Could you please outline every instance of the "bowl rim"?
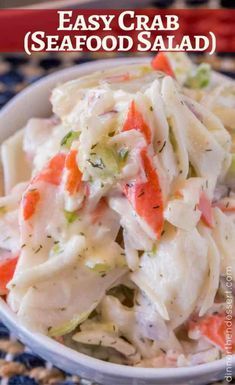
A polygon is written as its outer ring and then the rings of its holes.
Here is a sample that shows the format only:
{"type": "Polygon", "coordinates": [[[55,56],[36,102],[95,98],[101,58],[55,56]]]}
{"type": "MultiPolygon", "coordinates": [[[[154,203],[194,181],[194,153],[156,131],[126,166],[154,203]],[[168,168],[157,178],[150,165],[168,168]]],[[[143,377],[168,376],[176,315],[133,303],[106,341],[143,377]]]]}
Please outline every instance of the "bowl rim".
{"type": "MultiPolygon", "coordinates": [[[[226,357],[209,363],[186,367],[168,368],[149,368],[135,367],[106,362],[96,358],[81,353],[61,344],[49,337],[38,333],[32,333],[23,326],[19,324],[16,314],[12,311],[4,300],[0,297],[0,315],[3,320],[11,330],[16,329],[20,335],[30,339],[50,352],[56,351],[57,354],[68,359],[78,363],[89,369],[94,369],[102,374],[113,375],[120,377],[134,378],[139,379],[143,378],[148,379],[173,379],[195,378],[199,375],[203,375],[210,374],[216,371],[225,371],[226,367],[226,357]]],[[[18,103],[23,98],[25,98],[42,87],[49,89],[51,85],[55,85],[64,76],[68,75],[71,80],[75,76],[81,76],[107,68],[107,61],[109,65],[118,66],[128,64],[145,63],[149,61],[151,57],[140,57],[122,58],[97,60],[76,65],[70,68],[66,68],[55,72],[46,76],[25,88],[10,100],[0,111],[0,123],[18,103]]],[[[218,79],[229,80],[226,76],[219,74],[215,74],[218,79]]],[[[232,364],[235,365],[235,356],[233,353],[232,358],[232,364]]]]}
{"type": "MultiPolygon", "coordinates": [[[[84,354],[69,347],[65,346],[49,337],[36,332],[32,332],[22,325],[19,325],[17,315],[12,311],[4,300],[0,297],[0,313],[1,317],[6,324],[8,326],[12,329],[17,327],[19,332],[26,338],[41,346],[50,352],[56,352],[57,355],[78,363],[89,369],[95,369],[103,374],[114,375],[121,377],[133,378],[160,379],[180,379],[189,378],[193,379],[199,376],[210,374],[219,371],[225,371],[226,367],[226,357],[209,363],[187,367],[167,368],[149,368],[135,367],[108,362],[84,354]]],[[[232,364],[235,365],[235,354],[232,357],[232,364]]]]}

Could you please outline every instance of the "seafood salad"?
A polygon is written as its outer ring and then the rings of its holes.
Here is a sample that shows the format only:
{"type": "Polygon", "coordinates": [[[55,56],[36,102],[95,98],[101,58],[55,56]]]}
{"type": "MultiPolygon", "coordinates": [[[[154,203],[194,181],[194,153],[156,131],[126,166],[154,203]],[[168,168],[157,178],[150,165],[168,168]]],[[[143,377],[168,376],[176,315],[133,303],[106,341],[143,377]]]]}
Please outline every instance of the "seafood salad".
{"type": "Polygon", "coordinates": [[[175,367],[202,364],[221,358],[235,347],[234,333],[226,327],[226,320],[232,320],[232,298],[229,305],[226,301],[226,276],[235,281],[235,84],[228,79],[222,80],[212,72],[208,64],[195,65],[184,53],[159,53],[152,61],[108,69],[56,86],[51,95],[52,117],[45,119],[34,118],[2,144],[3,191],[0,200],[0,292],[21,323],[31,330],[45,334],[74,349],[97,358],[115,363],[145,367],[175,367]]]}

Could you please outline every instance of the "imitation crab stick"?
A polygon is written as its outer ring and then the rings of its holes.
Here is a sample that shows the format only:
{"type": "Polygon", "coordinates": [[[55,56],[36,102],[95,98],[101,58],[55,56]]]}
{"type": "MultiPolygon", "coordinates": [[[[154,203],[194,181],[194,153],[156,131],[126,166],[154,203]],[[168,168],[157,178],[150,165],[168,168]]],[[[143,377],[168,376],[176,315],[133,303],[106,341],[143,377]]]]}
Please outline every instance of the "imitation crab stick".
{"type": "Polygon", "coordinates": [[[31,182],[30,187],[25,193],[22,200],[23,214],[24,220],[27,220],[31,218],[35,212],[37,205],[40,200],[40,193],[38,189],[33,187],[35,182],[39,181],[43,181],[50,184],[55,185],[59,185],[61,181],[63,169],[64,169],[65,159],[66,155],[63,153],[59,153],[52,157],[42,171],[36,176],[35,176],[31,182]]]}
{"type": "Polygon", "coordinates": [[[200,195],[199,201],[198,208],[201,212],[201,218],[202,220],[208,227],[213,228],[214,224],[213,216],[213,212],[211,203],[205,192],[202,191],[200,195]]]}
{"type": "MultiPolygon", "coordinates": [[[[208,339],[209,341],[219,347],[223,350],[225,350],[226,342],[226,318],[224,313],[220,313],[222,314],[216,314],[208,315],[194,322],[191,322],[189,327],[192,331],[196,329],[200,331],[201,335],[208,339]]],[[[233,334],[232,343],[234,349],[235,341],[235,337],[233,334]]]]}
{"type": "Polygon", "coordinates": [[[34,181],[42,181],[55,185],[59,185],[61,181],[63,171],[65,162],[66,154],[62,153],[59,153],[52,157],[46,166],[40,173],[39,175],[34,178],[34,181]]]}
{"type": "Polygon", "coordinates": [[[4,295],[8,293],[7,286],[7,285],[13,277],[16,266],[18,260],[18,256],[16,256],[16,257],[2,261],[0,264],[0,295],[4,295]]]}
{"type": "Polygon", "coordinates": [[[65,168],[67,169],[68,173],[66,183],[66,189],[70,195],[74,194],[79,191],[79,190],[81,183],[82,178],[82,174],[78,167],[76,160],[77,152],[77,150],[72,150],[67,154],[65,162],[65,168]]]}
{"type": "Polygon", "coordinates": [[[142,182],[137,180],[129,184],[126,184],[124,188],[124,192],[130,202],[138,215],[146,222],[155,234],[157,238],[160,238],[163,228],[164,219],[163,218],[163,202],[161,188],[160,189],[159,179],[145,147],[140,152],[140,156],[142,164],[143,169],[146,177],[146,181],[142,182]]]}
{"type": "Polygon", "coordinates": [[[171,66],[169,59],[168,59],[166,54],[162,52],[159,52],[154,58],[151,63],[153,69],[157,71],[161,71],[168,75],[172,77],[175,77],[174,72],[171,66]]]}
{"type": "Polygon", "coordinates": [[[151,143],[151,131],[149,127],[144,120],[144,119],[141,113],[138,109],[136,105],[135,101],[132,100],[130,104],[126,120],[125,119],[124,125],[122,131],[127,131],[133,129],[135,129],[143,133],[148,144],[151,143]]]}
{"type": "Polygon", "coordinates": [[[40,200],[40,194],[38,190],[36,189],[27,190],[23,197],[22,201],[23,213],[24,220],[27,220],[31,218],[35,212],[36,210],[37,205],[40,200]]]}

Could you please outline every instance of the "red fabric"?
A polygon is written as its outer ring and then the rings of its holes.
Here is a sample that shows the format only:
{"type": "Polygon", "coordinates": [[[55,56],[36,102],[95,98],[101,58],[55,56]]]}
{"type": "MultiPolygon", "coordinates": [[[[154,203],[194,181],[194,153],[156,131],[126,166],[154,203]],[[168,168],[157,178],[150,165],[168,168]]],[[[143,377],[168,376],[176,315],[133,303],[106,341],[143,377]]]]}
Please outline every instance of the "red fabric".
{"type": "MultiPolygon", "coordinates": [[[[112,31],[105,30],[101,27],[98,31],[57,31],[58,23],[58,10],[44,10],[6,9],[0,11],[0,52],[9,52],[24,51],[24,37],[27,32],[44,31],[48,35],[59,35],[61,40],[64,35],[84,35],[88,36],[93,35],[98,35],[103,38],[108,35],[128,35],[132,37],[134,44],[131,50],[135,53],[138,49],[137,33],[136,28],[133,31],[122,31],[118,25],[118,17],[121,11],[109,9],[73,10],[73,22],[79,14],[84,15],[87,21],[90,15],[94,15],[114,14],[115,16],[111,23],[112,31]]],[[[138,14],[149,15],[151,20],[155,14],[163,16],[167,14],[179,16],[180,28],[176,31],[160,31],[156,30],[151,32],[151,40],[154,40],[157,35],[175,35],[178,41],[184,35],[189,35],[193,42],[194,35],[204,35],[209,36],[209,31],[215,32],[217,40],[217,51],[231,52],[235,52],[235,37],[234,33],[235,17],[235,10],[217,9],[205,9],[177,10],[171,9],[167,10],[147,9],[137,9],[134,14],[138,14]]],[[[136,27],[136,19],[133,19],[134,25],[136,27]]],[[[85,47],[84,51],[88,51],[85,47]]]]}

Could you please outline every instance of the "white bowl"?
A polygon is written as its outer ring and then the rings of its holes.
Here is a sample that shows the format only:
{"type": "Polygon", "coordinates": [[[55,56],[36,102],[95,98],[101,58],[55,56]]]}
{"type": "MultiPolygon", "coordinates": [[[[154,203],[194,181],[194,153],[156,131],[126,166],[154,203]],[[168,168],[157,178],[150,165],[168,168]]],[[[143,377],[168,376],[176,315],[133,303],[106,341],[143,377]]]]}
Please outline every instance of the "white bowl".
{"type": "MultiPolygon", "coordinates": [[[[192,367],[159,369],[149,368],[138,368],[104,362],[77,352],[49,338],[38,333],[32,333],[19,324],[16,316],[2,299],[0,299],[0,317],[6,325],[21,341],[32,349],[36,353],[65,371],[105,385],[149,385],[166,384],[170,385],[174,384],[204,384],[224,378],[226,367],[226,358],[210,363],[192,367]]],[[[49,99],[51,91],[56,84],[61,83],[74,78],[88,74],[94,71],[106,69],[108,67],[146,61],[149,59],[111,59],[87,63],[60,71],[46,77],[25,89],[9,102],[0,112],[0,143],[23,126],[30,117],[46,117],[50,116],[51,110],[49,99]]]]}

